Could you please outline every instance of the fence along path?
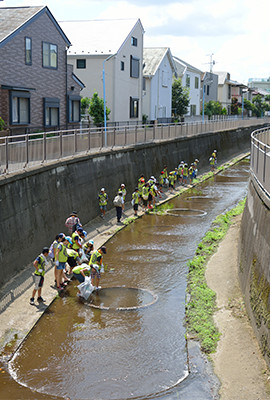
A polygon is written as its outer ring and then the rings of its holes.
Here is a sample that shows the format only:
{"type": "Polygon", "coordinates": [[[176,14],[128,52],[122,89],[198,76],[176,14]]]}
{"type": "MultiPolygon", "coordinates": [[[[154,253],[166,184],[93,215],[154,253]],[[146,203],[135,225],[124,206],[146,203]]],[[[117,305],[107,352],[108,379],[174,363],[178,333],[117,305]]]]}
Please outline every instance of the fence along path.
{"type": "Polygon", "coordinates": [[[103,149],[107,150],[111,149],[152,142],[167,141],[171,139],[188,137],[200,134],[225,130],[247,127],[265,123],[270,121],[269,117],[259,119],[255,118],[240,119],[215,120],[200,122],[165,124],[142,125],[107,128],[88,128],[67,130],[11,136],[7,136],[0,139],[0,174],[5,174],[17,171],[22,171],[26,168],[33,166],[41,165],[49,161],[65,159],[63,158],[82,154],[95,153],[103,149]]]}
{"type": "Polygon", "coordinates": [[[265,128],[259,129],[254,131],[251,136],[251,169],[253,176],[270,199],[270,126],[265,128]]]}

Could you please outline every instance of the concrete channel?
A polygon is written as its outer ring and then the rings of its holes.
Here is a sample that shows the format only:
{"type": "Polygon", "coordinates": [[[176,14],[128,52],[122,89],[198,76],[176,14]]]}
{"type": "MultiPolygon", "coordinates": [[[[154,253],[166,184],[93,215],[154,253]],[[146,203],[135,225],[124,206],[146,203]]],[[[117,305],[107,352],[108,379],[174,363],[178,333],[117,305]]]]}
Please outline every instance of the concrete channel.
{"type": "MultiPolygon", "coordinates": [[[[116,391],[112,394],[107,393],[108,399],[119,398],[153,398],[176,399],[180,398],[189,400],[212,399],[217,398],[218,382],[211,369],[211,365],[201,353],[198,343],[190,341],[188,345],[187,360],[185,361],[186,367],[178,380],[168,377],[168,381],[162,390],[159,385],[153,384],[154,391],[146,390],[144,396],[140,391],[129,394],[124,392],[122,397],[116,391]],[[175,390],[184,379],[180,390],[175,390]]],[[[45,305],[34,307],[29,306],[29,299],[32,288],[30,287],[21,293],[17,286],[20,280],[31,279],[31,265],[19,279],[6,285],[6,291],[13,290],[14,296],[10,303],[1,302],[2,310],[0,318],[1,345],[2,349],[3,371],[6,371],[5,364],[10,358],[12,352],[7,344],[13,342],[13,351],[19,344],[19,350],[23,349],[25,338],[32,334],[32,328],[37,326],[39,319],[49,318],[53,311],[45,305]]],[[[88,233],[88,239],[94,239],[96,249],[106,243],[112,249],[114,245],[114,237],[118,231],[122,238],[130,234],[131,226],[129,222],[133,221],[131,208],[126,207],[125,213],[126,221],[129,227],[125,230],[126,225],[121,226],[117,225],[114,210],[108,212],[105,222],[98,218],[83,226],[88,233]]],[[[50,396],[42,394],[42,390],[38,390],[38,394],[24,388],[24,394],[20,394],[21,399],[43,399],[66,398],[69,394],[65,387],[61,389],[63,394],[50,392],[50,396]]],[[[44,293],[46,297],[46,304],[54,303],[56,293],[53,287],[53,272],[50,268],[46,274],[44,293]]],[[[0,393],[8,382],[12,391],[10,399],[15,399],[21,387],[13,381],[12,386],[10,379],[4,372],[0,377],[0,393]]],[[[161,204],[169,200],[178,201],[179,191],[172,193],[165,192],[163,198],[157,203],[161,204]]],[[[93,396],[83,394],[77,395],[73,393],[71,399],[82,399],[99,398],[98,392],[93,396]]],[[[95,366],[98,371],[99,363],[95,357],[95,366]]],[[[220,179],[220,184],[226,184],[226,179],[220,179]]],[[[243,154],[236,159],[244,158],[248,154],[243,154]]],[[[227,163],[226,167],[232,165],[235,161],[227,163]]],[[[185,341],[180,345],[184,349],[186,345],[185,341]]],[[[183,195],[190,188],[186,188],[182,191],[183,195]]],[[[109,279],[113,283],[114,279],[113,274],[109,279]]],[[[140,210],[138,219],[144,214],[140,210]]],[[[178,315],[179,322],[184,315],[178,315]]],[[[186,217],[177,215],[177,219],[186,217]]],[[[176,207],[184,210],[184,206],[176,207]]],[[[10,371],[14,371],[14,364],[10,371]]],[[[188,201],[188,195],[184,201],[188,201]]],[[[158,248],[154,251],[158,254],[158,248]]],[[[200,198],[200,193],[196,193],[200,198]]],[[[70,293],[73,294],[73,288],[70,293]]]]}

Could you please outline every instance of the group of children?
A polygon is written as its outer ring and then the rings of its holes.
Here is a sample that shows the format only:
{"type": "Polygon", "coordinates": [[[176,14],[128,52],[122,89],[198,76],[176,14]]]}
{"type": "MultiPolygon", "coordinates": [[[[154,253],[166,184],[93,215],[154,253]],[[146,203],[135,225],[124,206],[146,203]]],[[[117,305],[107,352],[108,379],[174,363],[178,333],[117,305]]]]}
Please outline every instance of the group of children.
{"type": "MultiPolygon", "coordinates": [[[[74,217],[78,219],[75,222],[71,236],[67,236],[63,233],[57,234],[50,248],[44,247],[40,255],[35,260],[33,264],[35,268],[34,277],[34,287],[30,301],[31,306],[35,304],[35,295],[38,295],[37,302],[45,302],[41,295],[42,289],[44,282],[45,271],[50,259],[54,266],[55,286],[59,292],[63,291],[65,287],[70,281],[71,275],[80,283],[84,282],[85,276],[91,277],[91,283],[95,290],[99,290],[100,275],[104,269],[102,260],[103,254],[106,254],[106,247],[104,246],[94,252],[94,244],[93,240],[86,241],[86,233],[80,225],[79,219],[72,213],[70,217],[74,217]]],[[[77,295],[80,296],[80,290],[77,295]]]]}
{"type": "MultiPolygon", "coordinates": [[[[54,264],[55,272],[55,283],[58,290],[61,291],[69,283],[71,274],[80,283],[84,282],[86,276],[90,276],[92,285],[98,290],[99,288],[100,275],[104,269],[102,261],[103,254],[106,254],[106,247],[102,246],[99,250],[94,251],[94,243],[92,240],[86,241],[86,233],[83,229],[76,212],[72,212],[65,223],[70,235],[71,236],[67,236],[63,233],[58,234],[55,239],[50,248],[44,247],[41,254],[37,257],[33,264],[35,268],[34,279],[35,284],[30,302],[33,306],[36,293],[38,293],[38,302],[44,302],[41,293],[44,280],[45,269],[48,262],[47,258],[50,258],[54,264]]],[[[196,160],[189,165],[182,160],[173,171],[169,171],[165,165],[157,180],[153,175],[147,181],[143,174],[139,177],[137,186],[132,194],[132,204],[135,216],[137,215],[139,204],[144,211],[155,207],[156,197],[162,197],[163,189],[168,187],[170,191],[174,191],[176,183],[184,186],[192,183],[197,176],[199,159],[195,159],[196,160]]],[[[116,210],[117,222],[120,223],[125,202],[126,192],[125,184],[121,184],[113,201],[116,210]]],[[[101,217],[105,217],[108,200],[108,196],[104,188],[101,188],[98,198],[101,217]]],[[[217,161],[217,152],[215,149],[209,159],[211,171],[214,171],[217,161]]]]}
{"type": "MultiPolygon", "coordinates": [[[[176,183],[184,185],[191,183],[197,177],[199,160],[195,158],[195,161],[188,166],[187,162],[181,161],[179,164],[174,170],[169,172],[165,165],[157,180],[153,175],[147,181],[143,174],[139,177],[137,186],[132,194],[132,204],[135,216],[137,216],[139,204],[144,211],[155,206],[157,196],[161,198],[162,196],[163,188],[169,188],[170,191],[174,191],[176,183]]],[[[121,219],[124,208],[126,193],[127,193],[124,182],[119,188],[113,201],[116,211],[117,223],[121,223],[121,219]]],[[[98,198],[101,218],[105,217],[108,201],[108,196],[104,188],[101,188],[98,198]]]]}
{"type": "Polygon", "coordinates": [[[174,170],[169,171],[165,165],[157,180],[154,176],[151,176],[149,180],[145,179],[144,175],[141,175],[138,181],[138,185],[132,195],[132,200],[134,211],[134,215],[137,215],[138,205],[141,205],[144,211],[154,208],[156,201],[156,197],[161,198],[164,188],[168,188],[172,192],[175,188],[176,184],[178,183],[184,186],[191,183],[197,177],[198,171],[198,166],[199,160],[195,158],[195,161],[188,166],[187,162],[181,161],[179,164],[174,170]]]}

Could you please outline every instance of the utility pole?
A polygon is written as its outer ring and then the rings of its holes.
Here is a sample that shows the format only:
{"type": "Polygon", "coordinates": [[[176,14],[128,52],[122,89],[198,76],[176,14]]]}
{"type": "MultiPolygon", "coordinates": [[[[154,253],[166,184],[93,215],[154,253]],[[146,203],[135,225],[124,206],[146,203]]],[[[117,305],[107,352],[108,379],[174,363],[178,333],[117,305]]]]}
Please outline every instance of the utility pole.
{"type": "Polygon", "coordinates": [[[208,54],[206,55],[210,57],[210,63],[209,61],[210,69],[210,73],[214,72],[213,71],[213,67],[215,64],[215,60],[214,62],[213,57],[214,53],[210,53],[212,54],[208,54]]]}

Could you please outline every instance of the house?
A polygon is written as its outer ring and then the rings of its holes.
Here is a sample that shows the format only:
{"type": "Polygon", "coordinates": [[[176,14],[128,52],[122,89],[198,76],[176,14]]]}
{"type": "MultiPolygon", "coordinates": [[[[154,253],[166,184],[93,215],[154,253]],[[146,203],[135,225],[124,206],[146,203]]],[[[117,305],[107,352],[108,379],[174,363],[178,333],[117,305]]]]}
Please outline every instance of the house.
{"type": "Polygon", "coordinates": [[[270,91],[270,77],[268,78],[249,78],[248,83],[248,87],[252,89],[256,89],[263,90],[268,92],[269,95],[270,91]]]}
{"type": "Polygon", "coordinates": [[[45,5],[38,7],[0,7],[0,115],[8,126],[12,134],[18,134],[43,129],[49,130],[69,128],[80,121],[80,92],[84,84],[73,74],[72,67],[67,66],[66,55],[67,49],[71,44],[69,40],[51,13],[45,5]]]}
{"type": "Polygon", "coordinates": [[[210,101],[217,101],[218,99],[218,75],[212,72],[203,72],[201,75],[201,85],[202,91],[201,98],[201,102],[207,103],[210,101]]]}
{"type": "Polygon", "coordinates": [[[107,106],[111,111],[109,118],[110,122],[123,122],[140,121],[142,118],[142,80],[143,46],[144,29],[139,19],[118,19],[114,20],[61,21],[60,25],[70,38],[72,43],[72,47],[68,52],[68,62],[72,64],[76,75],[84,82],[85,87],[82,91],[83,97],[92,97],[94,92],[97,92],[99,97],[104,98],[107,106]]]}
{"type": "Polygon", "coordinates": [[[237,98],[238,102],[242,104],[243,91],[246,90],[247,86],[243,84],[236,81],[231,80],[230,75],[228,72],[215,72],[218,76],[218,101],[222,104],[222,108],[226,108],[228,114],[230,115],[231,113],[231,108],[232,98],[237,98]]]}
{"type": "Polygon", "coordinates": [[[200,105],[201,83],[201,77],[202,71],[182,60],[175,56],[173,57],[176,67],[177,73],[177,77],[181,77],[183,87],[185,87],[189,90],[190,104],[189,104],[187,116],[196,116],[200,115],[200,105]]]}
{"type": "Polygon", "coordinates": [[[172,84],[173,76],[176,72],[176,69],[170,49],[166,47],[167,48],[144,48],[143,53],[143,114],[151,121],[156,120],[159,122],[166,122],[171,118],[172,112],[172,84]]]}

